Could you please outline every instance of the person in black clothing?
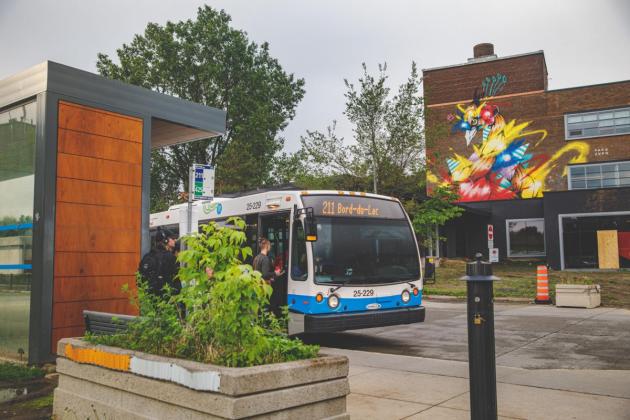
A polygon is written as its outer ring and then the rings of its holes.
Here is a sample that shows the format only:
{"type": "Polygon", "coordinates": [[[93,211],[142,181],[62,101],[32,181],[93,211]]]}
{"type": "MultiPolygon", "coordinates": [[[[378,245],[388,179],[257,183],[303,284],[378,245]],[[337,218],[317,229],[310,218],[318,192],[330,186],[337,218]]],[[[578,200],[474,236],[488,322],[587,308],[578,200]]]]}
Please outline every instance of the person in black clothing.
{"type": "Polygon", "coordinates": [[[272,284],[275,280],[283,274],[280,270],[274,270],[272,261],[270,256],[268,255],[271,248],[271,245],[269,240],[263,237],[259,241],[260,253],[254,258],[253,263],[253,268],[261,273],[263,278],[268,284],[272,284]]]}
{"type": "Polygon", "coordinates": [[[178,294],[181,289],[181,282],[175,278],[178,272],[179,266],[174,251],[176,244],[176,235],[166,229],[162,229],[158,228],[154,246],[149,253],[145,254],[140,262],[139,271],[142,276],[147,283],[149,292],[160,297],[164,296],[164,286],[167,285],[173,290],[173,294],[178,294]]]}
{"type": "Polygon", "coordinates": [[[253,259],[253,268],[261,273],[263,279],[274,288],[270,301],[270,307],[276,315],[280,315],[281,312],[280,307],[282,300],[282,295],[283,288],[281,284],[277,284],[277,280],[280,281],[285,272],[279,269],[274,270],[273,262],[270,256],[268,255],[271,248],[270,240],[261,237],[259,244],[260,253],[253,259]]]}

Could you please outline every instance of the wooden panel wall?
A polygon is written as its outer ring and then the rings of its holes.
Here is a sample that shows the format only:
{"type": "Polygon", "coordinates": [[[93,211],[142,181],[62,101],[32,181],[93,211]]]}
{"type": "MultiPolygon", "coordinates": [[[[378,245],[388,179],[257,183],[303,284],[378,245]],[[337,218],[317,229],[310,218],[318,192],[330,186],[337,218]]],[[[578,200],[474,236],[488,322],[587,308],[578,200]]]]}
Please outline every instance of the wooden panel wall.
{"type": "Polygon", "coordinates": [[[135,310],[121,289],[124,284],[135,287],[135,273],[140,259],[141,245],[142,119],[140,119],[62,101],[59,103],[55,240],[54,283],[52,325],[52,352],[56,352],[56,344],[59,338],[82,335],[84,331],[82,311],[86,309],[109,312],[133,314],[135,310]]]}

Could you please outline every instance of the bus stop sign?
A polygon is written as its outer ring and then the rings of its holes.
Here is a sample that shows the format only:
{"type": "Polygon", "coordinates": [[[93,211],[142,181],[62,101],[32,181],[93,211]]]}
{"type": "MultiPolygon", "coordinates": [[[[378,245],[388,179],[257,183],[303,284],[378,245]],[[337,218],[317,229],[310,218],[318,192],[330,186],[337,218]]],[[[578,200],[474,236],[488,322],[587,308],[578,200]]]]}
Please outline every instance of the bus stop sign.
{"type": "Polygon", "coordinates": [[[212,200],[214,197],[215,173],[215,168],[209,165],[195,164],[193,166],[193,181],[192,196],[193,200],[212,200]]]}

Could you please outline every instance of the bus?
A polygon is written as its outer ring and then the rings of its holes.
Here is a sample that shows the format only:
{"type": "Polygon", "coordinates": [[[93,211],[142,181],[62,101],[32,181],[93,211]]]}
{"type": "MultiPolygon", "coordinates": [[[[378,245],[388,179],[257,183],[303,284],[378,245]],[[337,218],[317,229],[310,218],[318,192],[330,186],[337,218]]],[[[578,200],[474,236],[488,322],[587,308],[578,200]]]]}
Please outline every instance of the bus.
{"type": "MultiPolygon", "coordinates": [[[[192,233],[198,231],[199,226],[213,221],[224,225],[229,217],[238,216],[245,221],[246,242],[256,256],[259,237],[266,237],[271,243],[270,255],[277,269],[285,273],[272,283],[280,305],[289,307],[289,335],[330,332],[424,322],[425,309],[422,305],[423,276],[418,245],[409,218],[400,202],[396,198],[366,193],[343,191],[310,191],[276,190],[251,193],[227,198],[223,197],[193,203],[190,224],[192,233]]],[[[159,226],[183,235],[188,229],[188,204],[177,204],[162,212],[150,216],[150,229],[154,234],[159,226]]]]}

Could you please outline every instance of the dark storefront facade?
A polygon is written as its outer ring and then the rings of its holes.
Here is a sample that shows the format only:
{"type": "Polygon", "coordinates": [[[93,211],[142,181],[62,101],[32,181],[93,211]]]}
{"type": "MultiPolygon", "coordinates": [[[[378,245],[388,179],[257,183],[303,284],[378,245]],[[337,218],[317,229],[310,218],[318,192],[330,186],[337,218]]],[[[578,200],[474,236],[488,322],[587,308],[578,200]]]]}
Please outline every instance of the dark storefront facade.
{"type": "Polygon", "coordinates": [[[630,81],[618,82],[548,91],[546,62],[542,51],[498,58],[491,44],[475,45],[474,56],[463,64],[423,70],[426,113],[427,159],[427,187],[429,195],[435,188],[448,187],[459,193],[459,204],[466,210],[463,216],[446,224],[440,232],[446,240],[440,246],[440,256],[472,258],[478,251],[490,256],[489,244],[498,251],[499,259],[543,261],[555,269],[630,268],[630,81]],[[488,225],[493,233],[492,243],[488,241],[488,225]]]}

